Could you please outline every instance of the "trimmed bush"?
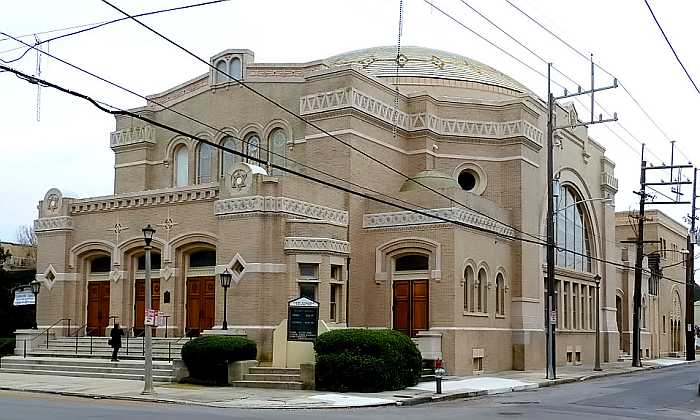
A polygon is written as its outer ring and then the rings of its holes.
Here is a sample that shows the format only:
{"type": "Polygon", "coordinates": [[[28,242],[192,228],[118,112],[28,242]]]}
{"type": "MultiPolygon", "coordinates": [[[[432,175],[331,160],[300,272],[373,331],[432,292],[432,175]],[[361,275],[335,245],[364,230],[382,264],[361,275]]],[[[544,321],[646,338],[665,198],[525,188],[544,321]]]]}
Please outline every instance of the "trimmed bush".
{"type": "Polygon", "coordinates": [[[417,384],[420,377],[422,358],[416,346],[409,337],[397,331],[388,330],[343,329],[328,332],[319,336],[314,344],[316,355],[316,389],[343,392],[351,391],[358,392],[377,392],[387,390],[397,390],[417,384]]]}
{"type": "Polygon", "coordinates": [[[246,338],[231,336],[202,336],[187,342],[182,348],[181,355],[183,361],[189,370],[190,378],[203,382],[221,384],[227,383],[228,363],[243,360],[252,360],[256,358],[257,352],[256,343],[246,338]]]}

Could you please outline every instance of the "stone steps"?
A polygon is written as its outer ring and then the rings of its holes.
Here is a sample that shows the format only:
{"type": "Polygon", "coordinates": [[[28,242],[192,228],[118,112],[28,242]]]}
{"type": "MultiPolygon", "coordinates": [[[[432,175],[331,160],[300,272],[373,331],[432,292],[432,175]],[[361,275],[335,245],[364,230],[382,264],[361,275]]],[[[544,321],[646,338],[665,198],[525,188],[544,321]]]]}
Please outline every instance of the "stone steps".
{"type": "MultiPolygon", "coordinates": [[[[144,360],[136,361],[132,360],[116,362],[112,362],[108,359],[57,357],[32,357],[8,356],[2,358],[2,366],[0,372],[5,373],[14,373],[44,375],[114,379],[143,380],[144,374],[144,360]]],[[[153,379],[157,382],[174,382],[173,365],[169,362],[157,362],[153,363],[153,379]]]]}
{"type": "Polygon", "coordinates": [[[283,368],[261,367],[250,367],[248,373],[243,375],[243,380],[233,382],[231,385],[241,387],[262,388],[275,389],[298,390],[304,389],[301,380],[300,368],[283,368]]]}

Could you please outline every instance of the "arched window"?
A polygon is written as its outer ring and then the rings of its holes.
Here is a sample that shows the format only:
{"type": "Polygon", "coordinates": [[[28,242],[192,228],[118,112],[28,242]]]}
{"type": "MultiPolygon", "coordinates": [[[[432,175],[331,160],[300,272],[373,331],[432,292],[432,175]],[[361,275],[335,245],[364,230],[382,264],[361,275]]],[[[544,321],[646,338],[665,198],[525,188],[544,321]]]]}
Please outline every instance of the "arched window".
{"type": "Polygon", "coordinates": [[[498,273],[496,277],[496,313],[499,315],[505,315],[505,288],[504,279],[502,273],[498,273]]]}
{"type": "Polygon", "coordinates": [[[228,80],[227,73],[228,75],[227,69],[227,65],[225,60],[221,60],[217,62],[216,67],[216,71],[214,77],[215,83],[222,83],[227,81],[228,80]]]}
{"type": "MultiPolygon", "coordinates": [[[[253,133],[247,136],[245,141],[246,145],[247,154],[253,158],[260,159],[260,138],[257,134],[253,133]]],[[[260,166],[260,162],[255,161],[251,159],[250,163],[260,166]]]]}
{"type": "Polygon", "coordinates": [[[229,65],[229,73],[228,73],[231,77],[232,78],[236,80],[241,80],[242,72],[241,62],[239,58],[234,57],[230,62],[229,65]]]}
{"type": "Polygon", "coordinates": [[[208,144],[202,143],[199,148],[198,152],[197,167],[197,183],[207,183],[212,182],[212,154],[213,148],[208,144]]]}
{"type": "Polygon", "coordinates": [[[483,268],[479,270],[478,277],[478,281],[476,290],[477,292],[477,312],[481,312],[485,313],[488,312],[487,303],[487,297],[488,281],[486,272],[483,268]]]}
{"type": "Polygon", "coordinates": [[[90,273],[106,273],[111,271],[111,256],[100,256],[95,258],[90,261],[90,273]]]}
{"type": "MultiPolygon", "coordinates": [[[[221,164],[221,175],[230,174],[232,169],[237,163],[241,161],[240,157],[234,154],[227,151],[222,151],[221,164]]],[[[222,139],[221,145],[228,149],[236,150],[236,143],[232,136],[227,136],[222,139]]]]}
{"type": "Polygon", "coordinates": [[[646,299],[644,296],[642,299],[642,328],[646,328],[646,320],[647,308],[646,299]]]}
{"type": "MultiPolygon", "coordinates": [[[[276,128],[271,133],[268,139],[268,148],[270,152],[268,159],[273,163],[282,166],[286,166],[286,157],[287,137],[284,131],[280,128],[276,128]]],[[[283,170],[273,168],[270,175],[279,176],[284,174],[283,170]]]]}
{"type": "Polygon", "coordinates": [[[395,272],[408,271],[428,271],[429,261],[428,256],[424,255],[406,255],[400,257],[396,259],[395,268],[395,272]]]}
{"type": "Polygon", "coordinates": [[[572,187],[564,186],[558,199],[555,221],[556,226],[555,231],[557,248],[557,266],[564,267],[573,270],[591,272],[590,245],[590,236],[588,232],[587,220],[584,214],[584,207],[580,202],[582,200],[572,187]]]}
{"type": "Polygon", "coordinates": [[[188,148],[184,146],[179,146],[175,153],[175,186],[179,187],[188,185],[189,170],[188,165],[188,148]]]}
{"type": "MultiPolygon", "coordinates": [[[[161,254],[157,252],[152,252],[151,257],[151,269],[161,269],[161,254]]],[[[145,255],[140,255],[137,260],[137,270],[145,270],[145,255]]]]}
{"type": "Polygon", "coordinates": [[[474,312],[475,302],[475,277],[473,268],[471,266],[467,266],[464,272],[464,310],[468,312],[474,312]]]}
{"type": "Polygon", "coordinates": [[[212,250],[203,250],[194,252],[189,256],[189,267],[193,268],[198,267],[208,267],[216,265],[216,251],[212,250]]]}

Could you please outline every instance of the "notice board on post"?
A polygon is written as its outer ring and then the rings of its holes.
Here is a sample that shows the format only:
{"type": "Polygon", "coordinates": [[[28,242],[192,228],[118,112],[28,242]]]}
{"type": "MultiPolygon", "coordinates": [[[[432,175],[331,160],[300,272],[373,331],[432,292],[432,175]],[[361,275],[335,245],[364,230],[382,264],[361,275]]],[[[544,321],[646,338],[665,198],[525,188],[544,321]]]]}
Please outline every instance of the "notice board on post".
{"type": "Polygon", "coordinates": [[[313,342],[317,338],[318,334],[319,303],[304,297],[300,297],[289,302],[288,305],[287,331],[287,341],[293,341],[313,342]]]}

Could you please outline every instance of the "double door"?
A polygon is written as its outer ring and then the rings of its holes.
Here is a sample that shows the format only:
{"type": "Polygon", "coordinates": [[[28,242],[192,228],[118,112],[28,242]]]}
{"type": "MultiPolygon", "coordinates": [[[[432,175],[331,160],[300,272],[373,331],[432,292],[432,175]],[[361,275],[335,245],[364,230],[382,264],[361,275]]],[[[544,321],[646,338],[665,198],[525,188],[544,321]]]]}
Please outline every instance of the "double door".
{"type": "Polygon", "coordinates": [[[411,337],[416,336],[417,332],[428,329],[429,298],[428,293],[428,280],[401,280],[393,282],[393,329],[397,330],[411,337]]]}
{"type": "Polygon", "coordinates": [[[92,336],[101,336],[105,334],[109,322],[110,298],[110,281],[88,281],[88,288],[87,317],[86,334],[92,336]]]}
{"type": "MultiPolygon", "coordinates": [[[[144,327],[145,315],[145,280],[141,279],[135,281],[135,303],[134,308],[135,312],[134,331],[135,336],[141,335],[145,331],[144,327]]],[[[160,310],[160,283],[159,279],[151,279],[151,309],[156,310],[160,310]]]]}
{"type": "Polygon", "coordinates": [[[215,279],[212,275],[211,277],[198,277],[188,278],[186,284],[187,291],[186,312],[186,331],[187,335],[194,336],[199,335],[204,330],[213,328],[214,324],[215,306],[215,279]]]}

